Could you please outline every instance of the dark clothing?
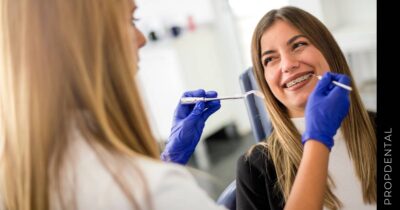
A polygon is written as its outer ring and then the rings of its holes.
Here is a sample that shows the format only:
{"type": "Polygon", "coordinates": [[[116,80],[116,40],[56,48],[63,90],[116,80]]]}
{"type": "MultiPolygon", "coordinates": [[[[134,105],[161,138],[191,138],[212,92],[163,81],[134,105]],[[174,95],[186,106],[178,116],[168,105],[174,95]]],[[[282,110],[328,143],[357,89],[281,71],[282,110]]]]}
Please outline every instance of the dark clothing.
{"type": "MultiPolygon", "coordinates": [[[[283,209],[285,204],[282,193],[274,186],[277,180],[274,164],[270,158],[267,158],[268,152],[263,146],[257,145],[253,150],[249,156],[243,155],[240,157],[237,163],[237,172],[236,181],[237,185],[236,194],[236,204],[238,210],[254,210],[258,209],[263,210],[278,210],[283,209]]],[[[376,128],[376,113],[369,113],[371,119],[374,124],[376,128]]]]}
{"type": "Polygon", "coordinates": [[[278,210],[284,208],[284,201],[281,192],[276,191],[274,185],[277,181],[275,169],[272,160],[267,158],[267,151],[262,145],[257,145],[249,156],[242,155],[238,161],[237,166],[237,174],[236,181],[237,185],[236,194],[236,202],[238,210],[254,210],[258,209],[267,210],[278,210]]]}

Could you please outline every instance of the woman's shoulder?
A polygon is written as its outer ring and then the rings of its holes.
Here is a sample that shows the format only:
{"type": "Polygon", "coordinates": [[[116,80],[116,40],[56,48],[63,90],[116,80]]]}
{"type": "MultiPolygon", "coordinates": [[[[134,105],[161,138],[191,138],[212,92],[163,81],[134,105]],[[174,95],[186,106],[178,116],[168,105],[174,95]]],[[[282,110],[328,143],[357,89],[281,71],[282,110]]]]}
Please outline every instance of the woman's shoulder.
{"type": "Polygon", "coordinates": [[[268,151],[266,146],[259,144],[255,144],[257,145],[254,145],[240,157],[245,161],[251,162],[253,163],[266,158],[267,156],[268,158],[268,151]]]}
{"type": "Polygon", "coordinates": [[[140,206],[145,206],[146,196],[150,196],[154,209],[188,209],[192,204],[196,204],[195,210],[206,209],[221,210],[223,208],[216,205],[198,185],[190,172],[184,167],[180,165],[171,163],[167,163],[140,155],[126,158],[111,158],[106,160],[107,164],[103,165],[101,160],[95,155],[91,148],[84,144],[80,144],[80,152],[74,153],[77,160],[75,166],[69,170],[75,174],[76,186],[76,195],[78,198],[77,202],[80,208],[78,209],[131,209],[129,201],[124,194],[123,190],[116,181],[115,176],[119,177],[122,184],[128,191],[133,193],[134,197],[138,200],[140,206]],[[102,201],[94,208],[88,208],[93,204],[92,200],[97,200],[102,201]],[[181,197],[185,197],[184,202],[181,197]]]}
{"type": "Polygon", "coordinates": [[[282,196],[275,188],[277,179],[275,169],[273,162],[269,156],[269,152],[267,147],[263,145],[256,145],[238,159],[237,168],[236,186],[237,184],[236,194],[237,204],[240,209],[283,209],[281,205],[283,202],[282,196]]]}
{"type": "Polygon", "coordinates": [[[259,144],[255,145],[251,148],[251,149],[241,156],[240,157],[237,162],[237,166],[238,170],[250,170],[248,169],[254,170],[254,169],[263,174],[268,172],[272,172],[273,169],[274,171],[274,165],[269,155],[269,152],[266,146],[259,144]]]}
{"type": "Polygon", "coordinates": [[[170,163],[166,163],[158,160],[154,160],[146,157],[140,157],[135,160],[136,163],[138,163],[140,169],[144,174],[147,179],[151,182],[153,186],[157,186],[160,183],[166,182],[165,178],[168,177],[186,179],[191,181],[195,181],[193,177],[186,168],[178,164],[170,163]]]}

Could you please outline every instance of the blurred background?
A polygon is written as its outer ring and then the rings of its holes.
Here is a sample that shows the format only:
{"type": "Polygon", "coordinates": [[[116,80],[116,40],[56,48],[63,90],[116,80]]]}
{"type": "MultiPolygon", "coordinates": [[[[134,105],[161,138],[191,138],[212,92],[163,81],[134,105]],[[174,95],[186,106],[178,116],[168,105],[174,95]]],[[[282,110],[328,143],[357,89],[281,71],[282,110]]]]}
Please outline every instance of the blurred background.
{"type": "MultiPolygon", "coordinates": [[[[235,95],[241,93],[238,76],[251,66],[250,47],[252,33],[258,21],[269,10],[292,4],[309,12],[321,20],[331,31],[345,54],[361,93],[362,99],[369,110],[376,111],[376,81],[377,77],[376,40],[376,0],[245,0],[136,0],[138,7],[136,18],[141,19],[136,23],[147,38],[147,44],[140,52],[140,69],[138,79],[141,85],[153,132],[159,142],[165,142],[170,132],[173,113],[183,91],[199,89],[215,90],[222,96],[235,95]]],[[[222,101],[222,108],[207,121],[203,137],[189,165],[200,183],[213,198],[217,198],[224,188],[235,178],[236,159],[255,143],[252,133],[244,101],[222,101]]]]}

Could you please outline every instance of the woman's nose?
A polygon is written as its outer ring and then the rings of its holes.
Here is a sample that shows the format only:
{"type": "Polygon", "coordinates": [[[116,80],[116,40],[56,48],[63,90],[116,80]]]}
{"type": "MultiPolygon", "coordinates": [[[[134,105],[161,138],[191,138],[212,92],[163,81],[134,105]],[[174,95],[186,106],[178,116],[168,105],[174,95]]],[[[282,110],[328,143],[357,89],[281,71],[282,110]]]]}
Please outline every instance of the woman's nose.
{"type": "Polygon", "coordinates": [[[146,43],[146,39],[144,35],[140,30],[136,28],[135,31],[136,29],[136,36],[138,48],[139,48],[143,47],[146,43]]]}
{"type": "Polygon", "coordinates": [[[292,71],[297,68],[299,67],[299,62],[297,58],[293,55],[289,53],[286,54],[281,56],[281,68],[282,72],[288,72],[292,71]]]}

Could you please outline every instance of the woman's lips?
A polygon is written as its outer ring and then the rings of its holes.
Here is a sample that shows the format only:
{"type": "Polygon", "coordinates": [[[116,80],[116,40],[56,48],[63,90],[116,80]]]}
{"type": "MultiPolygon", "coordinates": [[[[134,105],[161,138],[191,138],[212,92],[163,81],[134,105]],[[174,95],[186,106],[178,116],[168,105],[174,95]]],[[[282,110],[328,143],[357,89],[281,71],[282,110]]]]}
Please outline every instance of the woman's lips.
{"type": "Polygon", "coordinates": [[[308,78],[302,81],[297,83],[290,87],[286,87],[283,89],[291,91],[297,90],[303,87],[309,83],[312,79],[312,75],[311,74],[308,78]]]}

